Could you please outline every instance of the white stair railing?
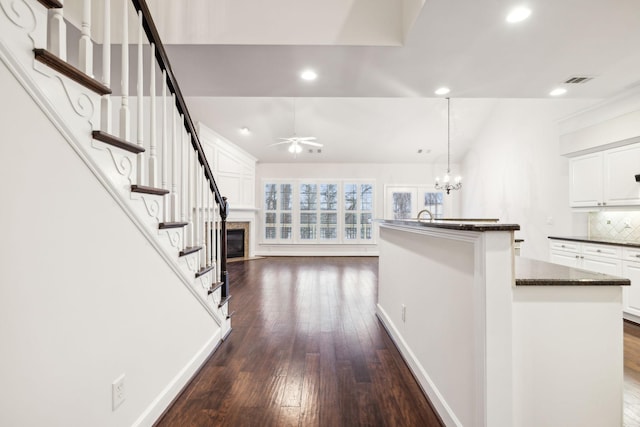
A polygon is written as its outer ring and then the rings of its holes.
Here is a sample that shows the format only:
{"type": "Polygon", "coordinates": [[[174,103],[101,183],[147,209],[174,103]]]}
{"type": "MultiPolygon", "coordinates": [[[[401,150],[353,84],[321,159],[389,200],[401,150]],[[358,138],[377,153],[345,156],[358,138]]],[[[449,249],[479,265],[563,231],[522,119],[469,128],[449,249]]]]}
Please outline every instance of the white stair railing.
{"type": "MultiPolygon", "coordinates": [[[[117,117],[119,124],[117,137],[112,136],[114,122],[113,99],[108,93],[100,98],[99,127],[102,131],[99,140],[135,153],[135,192],[146,192],[162,196],[158,216],[161,228],[182,228],[182,238],[179,249],[185,256],[197,251],[195,257],[198,273],[214,269],[215,282],[221,281],[225,283],[221,290],[220,300],[228,296],[228,285],[226,281],[226,228],[227,204],[220,194],[183,98],[145,1],[141,0],[122,0],[122,10],[115,11],[119,16],[113,19],[111,0],[103,0],[102,67],[101,86],[111,88],[112,66],[120,66],[119,103],[117,117]],[[111,23],[116,21],[122,29],[120,44],[121,48],[120,64],[113,64],[111,54],[111,23]],[[129,15],[133,6],[136,18],[134,37],[137,55],[133,71],[130,67],[130,50],[129,15]],[[135,104],[135,141],[131,141],[132,135],[130,84],[130,74],[136,79],[135,104]],[[145,67],[145,44],[149,45],[149,65],[145,67]],[[148,129],[148,153],[145,149],[145,128],[148,129]],[[157,68],[161,71],[161,82],[157,82],[157,68]],[[149,89],[148,97],[144,96],[145,84],[149,89]],[[109,135],[117,142],[107,142],[109,135]],[[160,97],[156,94],[160,83],[160,97]],[[161,140],[158,148],[158,132],[161,140]],[[145,100],[149,107],[146,113],[145,100]],[[158,119],[158,105],[161,111],[158,119]]],[[[92,38],[92,0],[82,0],[78,45],[78,64],[70,64],[93,81],[94,48],[92,38]]],[[[47,50],[63,61],[67,60],[67,32],[63,8],[53,8],[49,10],[47,50]]]]}

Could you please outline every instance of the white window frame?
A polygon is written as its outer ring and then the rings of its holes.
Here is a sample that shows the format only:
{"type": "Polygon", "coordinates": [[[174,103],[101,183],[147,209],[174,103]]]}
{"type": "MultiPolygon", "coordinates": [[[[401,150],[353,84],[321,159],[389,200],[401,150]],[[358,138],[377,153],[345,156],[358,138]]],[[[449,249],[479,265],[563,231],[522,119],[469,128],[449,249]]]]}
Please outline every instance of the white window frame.
{"type": "MultiPolygon", "coordinates": [[[[435,189],[434,185],[385,185],[384,194],[385,194],[384,205],[384,219],[394,219],[393,214],[393,193],[398,192],[404,192],[411,193],[412,203],[409,219],[415,219],[419,211],[423,210],[423,201],[424,193],[428,192],[439,193],[437,192],[444,193],[444,191],[435,189]]],[[[446,194],[443,194],[443,210],[442,217],[446,218],[451,216],[453,212],[453,205],[452,198],[447,196],[446,194]]]]}
{"type": "Polygon", "coordinates": [[[376,244],[376,236],[372,223],[371,239],[361,239],[360,234],[360,213],[371,212],[372,222],[376,217],[376,181],[372,179],[340,179],[336,180],[320,179],[285,179],[281,178],[275,179],[263,178],[261,183],[260,198],[260,212],[259,219],[260,237],[259,242],[263,245],[280,245],[284,244],[303,245],[307,244],[314,245],[334,245],[338,244],[357,245],[369,245],[376,244]],[[372,186],[372,211],[362,211],[359,206],[357,211],[345,211],[344,189],[346,184],[357,184],[359,189],[362,184],[368,184],[372,186]],[[280,189],[282,184],[292,184],[292,239],[282,239],[280,235],[280,189]],[[317,191],[317,205],[315,211],[300,211],[300,188],[301,184],[315,184],[317,191]],[[320,217],[321,213],[337,213],[337,239],[320,239],[320,217]],[[317,227],[315,239],[300,239],[300,214],[303,212],[317,213],[317,227]],[[321,210],[320,184],[335,184],[337,188],[337,210],[333,211],[321,210]],[[355,212],[358,216],[358,226],[357,239],[345,239],[345,212],[355,212]],[[276,184],[278,192],[277,210],[265,210],[265,188],[266,184],[276,184]],[[266,229],[265,216],[267,212],[276,212],[276,239],[266,239],[266,229]]]}

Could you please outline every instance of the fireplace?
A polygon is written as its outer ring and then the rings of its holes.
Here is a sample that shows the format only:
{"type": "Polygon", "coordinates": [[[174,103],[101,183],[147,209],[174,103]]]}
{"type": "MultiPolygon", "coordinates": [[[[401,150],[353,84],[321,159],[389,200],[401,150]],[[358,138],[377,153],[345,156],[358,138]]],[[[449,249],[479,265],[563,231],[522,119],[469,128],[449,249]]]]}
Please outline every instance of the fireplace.
{"type": "Polygon", "coordinates": [[[245,229],[232,229],[227,231],[227,258],[239,258],[244,257],[245,253],[244,243],[245,243],[245,229]]]}
{"type": "Polygon", "coordinates": [[[249,222],[227,222],[227,259],[242,258],[249,258],[249,222]]]}

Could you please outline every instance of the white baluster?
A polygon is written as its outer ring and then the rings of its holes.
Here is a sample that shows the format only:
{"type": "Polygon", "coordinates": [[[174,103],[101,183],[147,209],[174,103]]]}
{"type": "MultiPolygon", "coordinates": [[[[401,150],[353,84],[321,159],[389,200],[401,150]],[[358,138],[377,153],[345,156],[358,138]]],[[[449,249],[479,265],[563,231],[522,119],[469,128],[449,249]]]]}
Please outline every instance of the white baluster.
{"type": "Polygon", "coordinates": [[[178,114],[175,93],[172,97],[173,112],[172,129],[172,140],[171,138],[172,151],[171,166],[172,164],[171,179],[171,192],[170,197],[171,215],[172,221],[178,221],[179,200],[178,195],[178,140],[177,135],[179,123],[178,122],[178,114]]]}
{"type": "Polygon", "coordinates": [[[200,190],[198,196],[200,200],[200,204],[202,211],[200,218],[200,224],[199,228],[200,232],[200,245],[203,249],[200,253],[200,260],[202,267],[206,267],[206,212],[205,207],[204,188],[206,184],[206,180],[204,177],[204,169],[201,164],[199,168],[200,190]]]}
{"type": "MultiPolygon", "coordinates": [[[[167,150],[167,140],[169,131],[168,127],[169,125],[167,117],[167,74],[166,70],[162,70],[162,150],[160,160],[162,171],[160,179],[161,181],[161,188],[167,190],[169,189],[169,185],[167,181],[169,178],[169,174],[167,165],[169,160],[169,154],[167,150]]],[[[165,196],[162,200],[162,209],[164,213],[165,221],[171,221],[171,216],[169,210],[169,199],[165,196]]]]}
{"type": "MultiPolygon", "coordinates": [[[[188,180],[187,187],[188,185],[187,204],[187,212],[189,225],[188,226],[188,246],[195,247],[196,243],[194,237],[194,233],[195,227],[193,211],[193,197],[195,193],[194,186],[194,150],[192,150],[189,143],[187,143],[187,172],[188,180]]],[[[188,134],[189,140],[190,138],[190,134],[188,134]]]]}
{"type": "Polygon", "coordinates": [[[122,99],[120,111],[120,137],[126,141],[130,141],[130,123],[129,100],[129,55],[128,32],[128,0],[123,0],[123,18],[122,26],[123,30],[122,47],[122,61],[121,81],[122,99]]]}
{"type": "MultiPolygon", "coordinates": [[[[104,17],[102,61],[103,61],[103,83],[109,88],[111,84],[111,33],[110,29],[111,23],[110,17],[111,15],[110,0],[104,0],[104,17]]],[[[112,130],[112,109],[111,96],[107,94],[101,98],[101,127],[104,132],[111,134],[112,130]]]]}
{"type": "MultiPolygon", "coordinates": [[[[181,207],[180,222],[187,222],[187,215],[186,211],[187,205],[187,194],[188,190],[187,183],[188,180],[187,175],[187,158],[189,146],[186,137],[187,133],[184,127],[180,127],[180,134],[181,135],[180,142],[180,181],[181,185],[180,190],[182,196],[180,205],[181,207]]],[[[180,115],[180,123],[184,125],[184,115],[180,115]]]]}
{"type": "Polygon", "coordinates": [[[198,194],[200,186],[200,182],[198,174],[199,169],[199,165],[197,157],[197,153],[194,153],[193,162],[193,185],[194,183],[193,192],[193,232],[194,246],[202,246],[199,238],[199,201],[198,194]]]}
{"type": "MultiPolygon", "coordinates": [[[[144,99],[143,88],[144,83],[143,78],[144,67],[143,64],[143,21],[142,12],[138,12],[138,20],[137,63],[137,139],[137,145],[144,149],[144,118],[143,103],[144,99]]],[[[144,152],[137,154],[137,185],[144,185],[145,179],[145,163],[144,152]]]]}
{"type": "Polygon", "coordinates": [[[149,165],[149,186],[154,188],[158,186],[157,157],[157,141],[156,137],[157,133],[156,126],[157,126],[156,117],[156,76],[155,53],[155,44],[151,43],[150,48],[151,55],[150,60],[150,81],[149,85],[150,93],[150,142],[149,165]]]}
{"type": "Polygon", "coordinates": [[[83,14],[81,28],[81,36],[79,42],[79,68],[86,74],[93,77],[93,44],[91,40],[91,0],[83,0],[83,14]]]}
{"type": "MultiPolygon", "coordinates": [[[[48,50],[61,59],[66,61],[67,57],[66,26],[63,13],[63,8],[53,8],[51,12],[50,26],[48,42],[48,50]]],[[[64,0],[59,0],[62,5],[64,0]]]]}
{"type": "Polygon", "coordinates": [[[211,192],[209,188],[209,181],[205,178],[205,187],[204,189],[206,197],[206,226],[205,228],[206,232],[205,241],[207,249],[206,260],[206,265],[208,266],[212,264],[211,255],[212,254],[211,249],[212,245],[211,244],[211,197],[210,199],[211,192]]]}

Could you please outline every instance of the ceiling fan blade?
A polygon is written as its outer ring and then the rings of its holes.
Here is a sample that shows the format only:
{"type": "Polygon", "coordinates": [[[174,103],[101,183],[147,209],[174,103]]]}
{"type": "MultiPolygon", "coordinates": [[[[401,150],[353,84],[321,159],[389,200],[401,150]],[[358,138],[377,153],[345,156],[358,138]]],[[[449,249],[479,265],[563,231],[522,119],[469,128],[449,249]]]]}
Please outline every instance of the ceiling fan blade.
{"type": "Polygon", "coordinates": [[[296,139],[298,139],[298,141],[312,141],[318,139],[315,137],[300,137],[296,139]]]}
{"type": "Polygon", "coordinates": [[[323,147],[323,144],[321,143],[309,141],[299,141],[300,144],[303,144],[316,147],[323,147]]]}
{"type": "Polygon", "coordinates": [[[273,146],[284,144],[287,144],[292,142],[290,141],[286,140],[288,141],[277,142],[269,145],[270,147],[273,146]]]}

